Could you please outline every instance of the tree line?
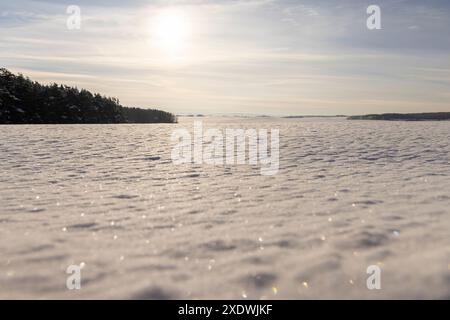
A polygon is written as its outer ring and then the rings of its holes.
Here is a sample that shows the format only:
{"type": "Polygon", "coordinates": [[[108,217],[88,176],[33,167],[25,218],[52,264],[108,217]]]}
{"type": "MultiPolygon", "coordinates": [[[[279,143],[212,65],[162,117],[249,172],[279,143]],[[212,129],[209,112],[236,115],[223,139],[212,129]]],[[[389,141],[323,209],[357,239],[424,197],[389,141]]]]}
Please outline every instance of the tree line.
{"type": "Polygon", "coordinates": [[[130,108],[122,106],[118,99],[104,96],[82,89],[57,84],[43,85],[20,74],[16,75],[4,68],[0,68],[0,124],[84,124],[131,123],[173,123],[177,122],[176,116],[164,111],[153,109],[130,108]]]}
{"type": "Polygon", "coordinates": [[[398,120],[409,121],[439,121],[450,120],[450,112],[431,112],[427,113],[406,113],[402,114],[398,113],[373,114],[366,115],[352,116],[348,117],[349,120],[379,120],[394,121],[398,120]]]}

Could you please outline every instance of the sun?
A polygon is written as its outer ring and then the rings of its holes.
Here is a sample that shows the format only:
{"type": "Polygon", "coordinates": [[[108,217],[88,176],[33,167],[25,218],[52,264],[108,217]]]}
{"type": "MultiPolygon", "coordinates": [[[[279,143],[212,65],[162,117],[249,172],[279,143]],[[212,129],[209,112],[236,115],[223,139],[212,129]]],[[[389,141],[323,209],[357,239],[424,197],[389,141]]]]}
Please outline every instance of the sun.
{"type": "Polygon", "coordinates": [[[153,25],[155,38],[159,46],[170,55],[176,55],[181,53],[186,46],[191,30],[189,20],[186,14],[179,10],[172,9],[168,9],[161,12],[156,18],[153,25]]]}

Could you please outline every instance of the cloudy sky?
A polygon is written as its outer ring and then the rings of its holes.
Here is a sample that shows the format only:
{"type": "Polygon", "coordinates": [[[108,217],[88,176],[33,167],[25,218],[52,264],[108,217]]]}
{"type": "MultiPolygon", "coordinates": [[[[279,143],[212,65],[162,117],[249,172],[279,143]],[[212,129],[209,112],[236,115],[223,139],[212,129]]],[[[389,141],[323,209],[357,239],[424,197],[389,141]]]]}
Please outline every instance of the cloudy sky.
{"type": "Polygon", "coordinates": [[[24,74],[37,81],[64,83],[119,98],[122,104],[129,106],[156,107],[178,113],[240,113],[286,115],[301,114],[356,114],[394,112],[450,111],[450,2],[446,0],[294,0],[180,0],[176,1],[112,0],[20,0],[12,1],[0,0],[0,66],[24,74]],[[368,30],[366,7],[376,3],[381,9],[382,30],[368,30]],[[81,29],[68,29],[68,5],[77,5],[81,10],[81,29]]]}

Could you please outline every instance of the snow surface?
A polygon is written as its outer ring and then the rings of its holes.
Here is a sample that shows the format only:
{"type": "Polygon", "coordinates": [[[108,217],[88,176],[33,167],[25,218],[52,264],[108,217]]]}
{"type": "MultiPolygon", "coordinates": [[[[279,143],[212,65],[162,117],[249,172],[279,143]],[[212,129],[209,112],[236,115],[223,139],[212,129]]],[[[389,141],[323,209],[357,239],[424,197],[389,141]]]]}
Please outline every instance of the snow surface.
{"type": "Polygon", "coordinates": [[[280,128],[280,170],[276,176],[262,176],[258,166],[173,165],[170,158],[171,148],[170,136],[173,129],[184,127],[192,131],[194,118],[182,118],[178,125],[66,125],[0,126],[0,298],[49,298],[204,299],[235,298],[240,299],[379,298],[450,298],[450,122],[408,122],[348,121],[340,119],[210,118],[201,118],[207,128],[280,128]],[[66,285],[68,265],[84,263],[81,290],[67,290],[66,285]],[[377,264],[381,269],[381,290],[368,290],[366,268],[377,264]]]}

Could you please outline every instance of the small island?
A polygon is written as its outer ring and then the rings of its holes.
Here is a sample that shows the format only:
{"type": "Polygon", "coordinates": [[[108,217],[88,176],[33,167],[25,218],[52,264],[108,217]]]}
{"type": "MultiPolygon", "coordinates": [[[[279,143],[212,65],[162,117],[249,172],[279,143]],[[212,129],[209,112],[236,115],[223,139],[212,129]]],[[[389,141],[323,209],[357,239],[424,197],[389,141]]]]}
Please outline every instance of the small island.
{"type": "Polygon", "coordinates": [[[177,123],[177,117],[171,113],[154,109],[130,108],[122,106],[118,99],[104,96],[97,93],[93,94],[87,90],[57,84],[45,85],[32,81],[20,74],[16,75],[4,68],[0,68],[0,124],[102,124],[125,123],[177,123]]]}
{"type": "Polygon", "coordinates": [[[357,116],[351,116],[346,119],[351,120],[374,120],[397,121],[441,121],[450,120],[450,112],[434,112],[432,113],[412,113],[404,114],[396,113],[374,114],[365,115],[357,116]]]}

